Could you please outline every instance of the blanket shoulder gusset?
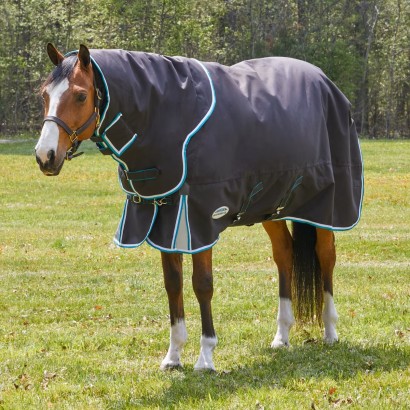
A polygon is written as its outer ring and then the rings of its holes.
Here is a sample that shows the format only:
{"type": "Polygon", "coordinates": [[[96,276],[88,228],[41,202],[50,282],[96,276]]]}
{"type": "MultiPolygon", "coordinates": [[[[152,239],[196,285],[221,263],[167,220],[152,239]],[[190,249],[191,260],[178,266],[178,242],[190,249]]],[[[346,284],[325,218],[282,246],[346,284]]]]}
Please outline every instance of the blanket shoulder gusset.
{"type": "Polygon", "coordinates": [[[205,116],[212,103],[212,93],[209,80],[199,62],[181,57],[167,57],[155,54],[120,50],[92,50],[91,55],[105,81],[106,91],[109,95],[109,102],[102,116],[101,125],[98,132],[122,165],[129,171],[136,171],[156,168],[160,171],[156,179],[126,181],[124,189],[137,193],[143,197],[158,197],[169,191],[175,191],[186,176],[186,165],[184,161],[183,152],[189,140],[190,134],[205,116]]]}

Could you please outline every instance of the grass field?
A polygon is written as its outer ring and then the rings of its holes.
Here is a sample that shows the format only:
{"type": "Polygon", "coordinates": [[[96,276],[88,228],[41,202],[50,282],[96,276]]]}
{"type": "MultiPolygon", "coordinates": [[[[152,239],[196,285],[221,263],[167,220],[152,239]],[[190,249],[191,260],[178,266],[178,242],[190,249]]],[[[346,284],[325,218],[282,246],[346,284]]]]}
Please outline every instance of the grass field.
{"type": "Polygon", "coordinates": [[[270,244],[261,226],[227,230],[214,249],[215,294],[213,302],[214,320],[220,342],[214,355],[217,374],[195,373],[193,367],[199,352],[200,324],[199,310],[190,283],[191,258],[185,257],[185,298],[189,340],[183,355],[184,371],[160,372],[159,365],[168,348],[169,331],[167,302],[162,280],[159,253],[147,246],[134,250],[117,249],[111,240],[122,212],[123,196],[118,186],[115,162],[99,154],[88,144],[85,155],[65,165],[59,177],[49,178],[40,174],[33,153],[33,141],[0,144],[0,408],[9,409],[313,409],[341,408],[368,409],[410,409],[410,252],[409,228],[410,214],[410,141],[362,141],[366,184],[362,221],[353,231],[337,234],[338,261],[335,276],[335,301],[340,317],[338,326],[340,342],[330,347],[321,343],[321,331],[316,326],[299,326],[292,329],[290,350],[273,351],[269,348],[276,326],[278,283],[270,252],[270,244]]]}

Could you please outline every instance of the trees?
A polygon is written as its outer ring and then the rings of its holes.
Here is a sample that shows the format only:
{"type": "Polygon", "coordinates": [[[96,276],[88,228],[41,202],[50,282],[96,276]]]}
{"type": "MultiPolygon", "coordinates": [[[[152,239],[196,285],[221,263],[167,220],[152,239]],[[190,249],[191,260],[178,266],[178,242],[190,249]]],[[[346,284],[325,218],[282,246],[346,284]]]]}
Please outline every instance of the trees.
{"type": "Polygon", "coordinates": [[[368,106],[368,134],[376,138],[381,136],[386,138],[410,137],[409,95],[410,81],[409,37],[410,31],[410,2],[403,0],[394,0],[380,3],[380,13],[375,33],[373,52],[369,53],[368,106]]]}
{"type": "Polygon", "coordinates": [[[281,55],[304,59],[317,65],[343,90],[353,104],[353,112],[360,133],[374,137],[409,137],[409,27],[410,3],[405,0],[210,0],[101,0],[97,3],[91,0],[64,0],[60,2],[49,0],[3,0],[0,8],[0,132],[15,132],[38,129],[41,106],[36,90],[44,77],[51,68],[45,53],[45,45],[49,40],[65,51],[78,48],[81,42],[95,48],[122,48],[176,55],[182,55],[229,64],[245,59],[274,55],[281,55]]]}

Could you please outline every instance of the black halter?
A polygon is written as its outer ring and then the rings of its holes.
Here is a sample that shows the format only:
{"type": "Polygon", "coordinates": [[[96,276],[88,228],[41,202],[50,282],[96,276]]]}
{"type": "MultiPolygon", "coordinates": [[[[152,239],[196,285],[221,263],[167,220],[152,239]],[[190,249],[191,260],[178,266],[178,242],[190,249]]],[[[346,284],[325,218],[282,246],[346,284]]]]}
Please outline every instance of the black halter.
{"type": "Polygon", "coordinates": [[[102,92],[98,89],[94,75],[94,87],[95,91],[94,104],[94,111],[86,122],[81,126],[75,130],[72,130],[64,121],[59,118],[55,116],[45,116],[43,122],[50,121],[54,122],[62,128],[63,128],[68,135],[72,145],[66,153],[65,160],[70,160],[83,154],[83,152],[76,153],[82,141],[79,141],[78,138],[91,124],[94,120],[96,123],[96,129],[99,125],[100,117],[99,111],[102,99],[102,92]]]}

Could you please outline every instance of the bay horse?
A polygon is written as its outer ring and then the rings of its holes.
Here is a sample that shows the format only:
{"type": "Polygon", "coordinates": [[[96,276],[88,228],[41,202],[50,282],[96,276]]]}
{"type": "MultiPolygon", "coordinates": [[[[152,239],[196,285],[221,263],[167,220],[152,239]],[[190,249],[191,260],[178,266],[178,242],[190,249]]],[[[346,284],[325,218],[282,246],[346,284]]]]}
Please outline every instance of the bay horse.
{"type": "Polygon", "coordinates": [[[166,369],[182,367],[181,352],[187,340],[183,299],[182,254],[191,254],[193,263],[192,285],[200,307],[202,326],[199,357],[194,370],[214,370],[213,353],[217,340],[212,318],[211,302],[213,294],[212,251],[221,231],[230,226],[261,223],[271,242],[273,255],[279,273],[279,303],[276,332],[271,348],[289,347],[289,332],[296,319],[315,319],[324,326],[324,343],[335,343],[338,339],[336,324],[338,318],[333,297],[333,274],[336,258],[334,231],[350,229],[359,221],[363,191],[362,162],[355,126],[350,114],[350,103],[320,69],[302,61],[281,57],[250,60],[229,67],[214,63],[206,63],[193,59],[119,50],[90,50],[85,46],[64,56],[50,42],[47,46],[48,56],[55,67],[41,88],[45,114],[41,135],[35,149],[36,159],[42,172],[49,176],[58,175],[65,161],[75,158],[81,141],[91,139],[100,151],[117,161],[120,184],[126,195],[124,210],[114,241],[121,247],[136,247],[145,242],[160,250],[166,292],[168,296],[171,328],[169,349],[160,367],[166,369]],[[286,222],[291,220],[292,234],[286,222]]]}

